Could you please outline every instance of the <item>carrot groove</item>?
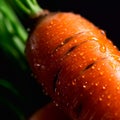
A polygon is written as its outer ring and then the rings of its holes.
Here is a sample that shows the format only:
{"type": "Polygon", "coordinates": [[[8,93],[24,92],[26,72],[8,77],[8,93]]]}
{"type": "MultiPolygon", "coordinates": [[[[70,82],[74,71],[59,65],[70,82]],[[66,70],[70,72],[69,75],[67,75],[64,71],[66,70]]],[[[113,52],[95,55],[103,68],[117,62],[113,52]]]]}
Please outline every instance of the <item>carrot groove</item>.
{"type": "Polygon", "coordinates": [[[32,69],[38,80],[43,87],[47,94],[48,94],[52,97],[55,104],[61,108],[75,120],[108,120],[113,119],[111,120],[116,120],[120,119],[120,84],[120,53],[116,46],[114,46],[112,42],[107,38],[103,30],[102,30],[97,27],[92,23],[81,16],[73,13],[57,12],[59,13],[51,14],[47,15],[43,20],[38,23],[29,37],[26,47],[26,55],[29,63],[32,69]]]}

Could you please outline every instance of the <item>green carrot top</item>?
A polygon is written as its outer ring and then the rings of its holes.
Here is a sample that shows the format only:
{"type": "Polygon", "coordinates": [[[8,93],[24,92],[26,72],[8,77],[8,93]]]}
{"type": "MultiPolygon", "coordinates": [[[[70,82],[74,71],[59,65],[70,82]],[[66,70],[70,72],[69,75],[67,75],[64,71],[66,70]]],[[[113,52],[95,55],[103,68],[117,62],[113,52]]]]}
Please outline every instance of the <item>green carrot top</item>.
{"type": "MultiPolygon", "coordinates": [[[[27,14],[29,17],[39,16],[37,15],[43,12],[43,10],[40,6],[36,0],[11,0],[11,2],[13,4],[15,5],[13,6],[17,6],[17,10],[18,8],[23,11],[23,13],[27,14]]],[[[7,0],[9,1],[10,1],[10,0],[7,0]]]]}

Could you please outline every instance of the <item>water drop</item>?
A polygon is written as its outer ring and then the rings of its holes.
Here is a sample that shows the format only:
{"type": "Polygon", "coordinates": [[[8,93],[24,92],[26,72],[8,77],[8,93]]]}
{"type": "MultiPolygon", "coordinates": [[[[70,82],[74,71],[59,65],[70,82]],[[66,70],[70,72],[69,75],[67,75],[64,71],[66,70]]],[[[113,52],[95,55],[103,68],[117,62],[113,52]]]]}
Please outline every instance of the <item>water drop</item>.
{"type": "Polygon", "coordinates": [[[61,45],[64,45],[64,42],[61,42],[61,45]]]}
{"type": "Polygon", "coordinates": [[[100,51],[104,53],[105,51],[106,53],[106,49],[105,45],[101,45],[100,47],[100,51]]]}
{"type": "Polygon", "coordinates": [[[95,83],[95,86],[98,86],[99,83],[97,83],[99,82],[95,83]]]}
{"type": "Polygon", "coordinates": [[[84,74],[83,76],[82,74],[82,78],[85,78],[84,74]]]}
{"type": "Polygon", "coordinates": [[[94,92],[89,92],[90,95],[94,94],[92,93],[94,92]]]}
{"type": "Polygon", "coordinates": [[[70,86],[70,83],[68,83],[67,86],[70,86]]]}
{"type": "Polygon", "coordinates": [[[55,55],[51,54],[51,58],[52,57],[55,55]]]}
{"type": "Polygon", "coordinates": [[[31,49],[34,50],[35,48],[35,47],[32,43],[31,49]]]}
{"type": "Polygon", "coordinates": [[[91,60],[96,61],[98,59],[95,57],[91,60]]]}
{"type": "Polygon", "coordinates": [[[75,57],[76,57],[76,54],[72,55],[75,57]]]}
{"type": "Polygon", "coordinates": [[[68,106],[69,106],[69,103],[65,104],[68,106]]]}
{"type": "Polygon", "coordinates": [[[27,28],[27,32],[30,32],[32,30],[29,28],[27,28]]]}
{"type": "Polygon", "coordinates": [[[111,97],[111,95],[108,95],[107,98],[110,99],[111,97]]]}
{"type": "Polygon", "coordinates": [[[83,88],[86,88],[86,85],[83,85],[83,88]]]}
{"type": "Polygon", "coordinates": [[[55,104],[57,108],[59,106],[57,102],[56,104],[55,104]]]}
{"type": "Polygon", "coordinates": [[[100,71],[100,68],[97,68],[98,71],[100,71]]]}
{"type": "Polygon", "coordinates": [[[113,79],[109,78],[108,80],[111,81],[113,79]]]}
{"type": "Polygon", "coordinates": [[[103,75],[105,73],[101,71],[100,74],[101,75],[103,75]]]}
{"type": "Polygon", "coordinates": [[[103,86],[102,89],[105,90],[106,88],[107,87],[103,86]]]}
{"type": "Polygon", "coordinates": [[[84,54],[85,53],[81,52],[80,55],[83,56],[84,54]]]}
{"type": "Polygon", "coordinates": [[[118,116],[118,114],[119,113],[115,112],[115,116],[118,116]]]}
{"type": "Polygon", "coordinates": [[[104,36],[105,35],[105,31],[103,30],[101,30],[101,32],[104,36]]]}
{"type": "Polygon", "coordinates": [[[75,84],[76,86],[76,80],[75,78],[72,82],[73,87],[75,84]]]}
{"type": "Polygon", "coordinates": [[[100,97],[99,100],[100,101],[104,100],[100,97]]]}
{"type": "Polygon", "coordinates": [[[82,59],[85,59],[84,61],[86,62],[85,60],[86,60],[86,57],[85,56],[82,56],[82,59]]]}
{"type": "Polygon", "coordinates": [[[113,74],[109,75],[112,77],[115,75],[113,74]]]}
{"type": "Polygon", "coordinates": [[[120,87],[118,86],[117,85],[117,90],[120,90],[120,87]]]}
{"type": "Polygon", "coordinates": [[[45,68],[45,66],[43,65],[41,65],[41,69],[44,70],[45,68]]]}
{"type": "Polygon", "coordinates": [[[95,66],[92,66],[91,69],[95,69],[95,66]]]}
{"type": "Polygon", "coordinates": [[[59,85],[62,83],[59,81],[58,84],[59,85]]]}
{"type": "Polygon", "coordinates": [[[59,49],[55,49],[56,53],[58,50],[59,49]]]}
{"type": "Polygon", "coordinates": [[[105,95],[103,94],[102,93],[101,98],[104,98],[105,95]]]}
{"type": "Polygon", "coordinates": [[[106,63],[102,63],[103,67],[105,64],[106,63]]]}
{"type": "Polygon", "coordinates": [[[75,38],[74,42],[77,43],[77,40],[75,38]]]}
{"type": "Polygon", "coordinates": [[[96,40],[97,42],[98,38],[94,37],[92,37],[92,40],[96,40]]]}
{"type": "Polygon", "coordinates": [[[91,85],[93,86],[94,84],[92,81],[91,85]]]}
{"type": "Polygon", "coordinates": [[[34,66],[39,67],[40,65],[41,64],[35,63],[34,66]]]}
{"type": "Polygon", "coordinates": [[[41,83],[42,86],[44,86],[44,83],[41,83]]]}
{"type": "Polygon", "coordinates": [[[107,103],[108,108],[110,105],[110,103],[107,103]]]}
{"type": "Polygon", "coordinates": [[[60,94],[58,91],[57,93],[58,97],[60,94]]]}
{"type": "Polygon", "coordinates": [[[89,82],[85,81],[85,85],[86,84],[89,82]]]}

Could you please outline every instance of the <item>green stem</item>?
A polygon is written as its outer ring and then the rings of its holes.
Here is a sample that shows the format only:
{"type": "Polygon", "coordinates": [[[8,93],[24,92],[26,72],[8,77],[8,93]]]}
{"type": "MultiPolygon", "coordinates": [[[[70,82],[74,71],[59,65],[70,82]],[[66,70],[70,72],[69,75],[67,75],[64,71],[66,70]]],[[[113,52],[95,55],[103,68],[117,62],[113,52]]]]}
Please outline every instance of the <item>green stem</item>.
{"type": "MultiPolygon", "coordinates": [[[[8,107],[18,116],[19,120],[26,120],[22,111],[13,104],[8,100],[4,99],[6,98],[0,97],[0,102],[4,103],[2,104],[8,107]]],[[[7,113],[6,114],[7,116],[7,113]]]]}
{"type": "Polygon", "coordinates": [[[6,80],[0,79],[0,86],[1,86],[8,89],[14,94],[17,96],[19,96],[19,92],[16,90],[12,84],[13,83],[11,83],[6,80]]]}
{"type": "Polygon", "coordinates": [[[43,10],[39,5],[36,0],[14,0],[13,3],[15,6],[19,6],[17,7],[19,8],[25,13],[29,16],[32,17],[38,15],[38,14],[43,12],[43,10]]]}
{"type": "Polygon", "coordinates": [[[24,70],[27,68],[25,60],[25,53],[24,55],[26,41],[28,36],[28,33],[27,32],[18,19],[11,7],[3,0],[1,0],[0,3],[1,7],[0,8],[0,39],[1,37],[0,42],[0,48],[5,51],[5,55],[6,54],[13,57],[19,64],[23,71],[24,70]]]}

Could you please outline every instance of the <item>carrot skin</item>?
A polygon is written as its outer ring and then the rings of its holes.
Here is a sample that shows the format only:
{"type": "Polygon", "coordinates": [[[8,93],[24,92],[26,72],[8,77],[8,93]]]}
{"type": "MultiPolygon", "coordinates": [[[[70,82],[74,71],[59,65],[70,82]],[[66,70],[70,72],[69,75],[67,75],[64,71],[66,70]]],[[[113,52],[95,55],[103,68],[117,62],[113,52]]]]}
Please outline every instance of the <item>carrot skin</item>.
{"type": "Polygon", "coordinates": [[[51,14],[47,16],[41,21],[36,26],[33,31],[30,35],[26,47],[26,56],[31,67],[31,68],[36,76],[38,81],[43,87],[47,94],[48,94],[52,97],[54,102],[58,106],[62,109],[74,119],[77,120],[108,120],[113,119],[111,120],[116,120],[120,119],[120,74],[120,53],[116,46],[108,39],[103,31],[97,27],[92,23],[81,16],[73,13],[66,13],[58,12],[60,13],[51,14]]]}
{"type": "Polygon", "coordinates": [[[31,115],[29,120],[71,120],[66,114],[52,103],[50,103],[44,106],[44,107],[39,109],[34,113],[33,113],[32,117],[31,115]]]}

